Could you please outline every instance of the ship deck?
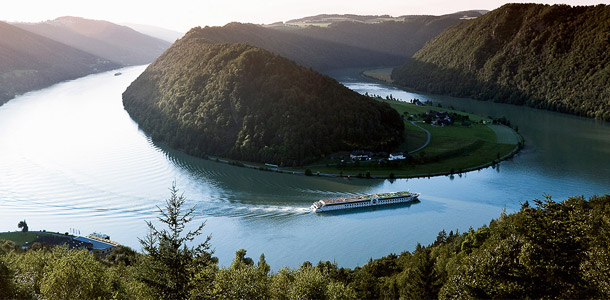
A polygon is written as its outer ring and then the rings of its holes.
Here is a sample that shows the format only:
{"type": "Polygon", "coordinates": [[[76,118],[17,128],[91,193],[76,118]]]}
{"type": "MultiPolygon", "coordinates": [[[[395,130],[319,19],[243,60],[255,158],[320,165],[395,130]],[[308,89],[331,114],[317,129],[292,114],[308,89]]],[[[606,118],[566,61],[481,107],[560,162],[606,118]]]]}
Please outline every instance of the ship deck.
{"type": "Polygon", "coordinates": [[[334,198],[321,200],[327,205],[331,204],[346,203],[352,203],[359,202],[368,201],[374,198],[385,199],[405,196],[412,195],[412,193],[406,192],[400,192],[398,193],[393,193],[377,194],[357,196],[348,197],[334,198]]]}

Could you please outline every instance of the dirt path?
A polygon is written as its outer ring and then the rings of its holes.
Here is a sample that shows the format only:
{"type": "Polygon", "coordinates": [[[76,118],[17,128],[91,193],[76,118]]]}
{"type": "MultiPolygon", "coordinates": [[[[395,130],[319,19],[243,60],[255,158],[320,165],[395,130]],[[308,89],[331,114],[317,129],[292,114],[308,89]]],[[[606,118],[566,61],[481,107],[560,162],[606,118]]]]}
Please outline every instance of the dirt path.
{"type": "MultiPolygon", "coordinates": [[[[420,147],[414,150],[408,152],[408,154],[411,154],[421,150],[426,147],[427,147],[430,142],[431,138],[431,134],[429,131],[422,127],[416,124],[419,121],[411,121],[411,125],[412,124],[417,127],[424,131],[427,135],[427,139],[425,143],[420,147]]],[[[419,122],[421,122],[420,120],[419,122]]]]}

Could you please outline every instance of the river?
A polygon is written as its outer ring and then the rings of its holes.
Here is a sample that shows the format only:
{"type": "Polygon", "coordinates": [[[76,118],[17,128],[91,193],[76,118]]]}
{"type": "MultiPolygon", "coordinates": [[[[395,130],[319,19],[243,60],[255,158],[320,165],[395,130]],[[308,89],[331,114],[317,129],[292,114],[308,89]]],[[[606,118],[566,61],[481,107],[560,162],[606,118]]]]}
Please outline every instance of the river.
{"type": "Polygon", "coordinates": [[[0,107],[0,231],[17,230],[17,223],[25,218],[31,230],[43,229],[64,232],[74,228],[85,234],[96,231],[108,234],[113,240],[140,250],[138,239],[147,233],[146,220],[155,220],[158,215],[156,206],[162,206],[173,181],[186,197],[188,206],[196,206],[196,222],[207,221],[203,233],[212,235],[212,245],[222,265],[229,265],[236,250],[243,248],[256,260],[262,252],[275,271],[283,266],[297,267],[305,261],[331,260],[346,268],[362,265],[372,258],[414,249],[418,243],[430,244],[441,230],[466,230],[487,224],[504,210],[511,212],[519,209],[522,202],[549,194],[557,201],[573,195],[588,196],[610,192],[610,125],[603,122],[528,108],[456,98],[407,92],[391,86],[366,80],[352,70],[329,73],[348,87],[361,93],[389,95],[405,100],[417,98],[487,116],[505,116],[518,127],[526,142],[525,148],[516,156],[496,167],[449,177],[390,180],[343,179],[299,176],[252,170],[194,158],[152,142],[122,108],[121,92],[145,69],[140,66],[121,69],[122,76],[114,76],[115,71],[92,75],[19,96],[0,107]],[[421,203],[327,214],[310,214],[306,208],[315,200],[345,195],[394,191],[409,190],[421,193],[421,203]]]}

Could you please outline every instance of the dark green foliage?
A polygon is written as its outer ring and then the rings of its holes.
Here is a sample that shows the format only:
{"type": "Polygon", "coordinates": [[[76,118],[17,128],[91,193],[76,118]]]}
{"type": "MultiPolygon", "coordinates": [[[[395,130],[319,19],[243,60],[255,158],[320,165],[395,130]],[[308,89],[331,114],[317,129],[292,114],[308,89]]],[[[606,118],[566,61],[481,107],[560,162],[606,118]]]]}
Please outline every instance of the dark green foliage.
{"type": "Polygon", "coordinates": [[[128,247],[124,246],[118,246],[109,254],[104,258],[105,262],[111,265],[116,265],[131,266],[136,264],[138,257],[138,253],[132,249],[128,247]]]}
{"type": "Polygon", "coordinates": [[[209,242],[212,236],[209,236],[201,243],[194,247],[187,246],[186,242],[192,242],[197,236],[201,235],[205,222],[194,230],[182,235],[185,225],[192,221],[193,208],[183,211],[185,199],[182,195],[178,195],[178,191],[174,184],[170,190],[171,196],[166,202],[164,209],[159,208],[159,221],[166,225],[167,229],[158,230],[150,221],[146,222],[151,232],[145,238],[140,240],[146,255],[140,267],[139,279],[150,288],[159,299],[185,299],[189,294],[189,289],[197,269],[203,269],[214,263],[215,259],[211,257],[209,242]]]}
{"type": "Polygon", "coordinates": [[[259,267],[255,267],[252,259],[246,256],[246,250],[241,249],[236,252],[235,258],[229,268],[221,268],[216,275],[213,283],[214,287],[214,297],[225,299],[267,299],[270,297],[269,292],[269,282],[270,278],[268,277],[264,266],[259,267]]]}
{"type": "Polygon", "coordinates": [[[610,37],[610,6],[605,5],[572,7],[564,5],[508,4],[474,20],[464,22],[446,30],[428,43],[403,66],[394,70],[392,77],[397,83],[424,91],[534,107],[606,120],[610,120],[610,37]]]}
{"type": "Polygon", "coordinates": [[[15,285],[12,279],[14,276],[13,271],[5,264],[4,260],[0,259],[0,299],[10,299],[15,297],[15,285]]]}
{"type": "Polygon", "coordinates": [[[272,163],[284,166],[292,166],[310,163],[332,152],[359,149],[388,152],[402,141],[404,128],[403,123],[398,113],[387,104],[377,102],[351,91],[332,79],[264,50],[243,44],[211,44],[200,36],[198,30],[193,30],[176,43],[148,68],[123,94],[124,106],[138,125],[155,140],[164,141],[195,156],[216,155],[242,160],[272,163]]]}
{"type": "Polygon", "coordinates": [[[398,256],[394,255],[371,261],[362,267],[351,271],[347,283],[354,288],[360,298],[414,299],[451,298],[461,299],[466,298],[608,298],[609,294],[610,253],[609,249],[610,225],[610,194],[602,197],[593,197],[588,201],[580,197],[574,197],[562,202],[554,202],[549,198],[543,201],[535,200],[536,207],[532,209],[527,202],[520,212],[510,215],[503,214],[489,225],[461,234],[440,232],[435,242],[427,247],[418,246],[413,254],[406,252],[398,256]]]}
{"type": "MultiPolygon", "coordinates": [[[[133,265],[114,263],[103,264],[88,252],[61,248],[21,251],[16,247],[5,243],[0,250],[0,297],[23,299],[74,299],[89,298],[146,299],[429,299],[437,298],[470,299],[523,299],[527,298],[576,299],[609,299],[610,293],[610,195],[591,197],[588,201],[581,197],[573,197],[561,202],[554,202],[550,198],[524,203],[520,211],[510,215],[504,213],[490,224],[461,234],[442,230],[430,246],[418,245],[413,253],[392,254],[369,262],[352,270],[338,267],[334,262],[320,262],[315,266],[305,261],[299,269],[284,268],[272,273],[262,254],[256,264],[243,249],[237,251],[231,266],[219,268],[209,255],[203,255],[206,264],[193,263],[199,259],[191,255],[183,256],[178,252],[194,250],[186,247],[170,251],[175,261],[154,269],[159,275],[147,270],[153,261],[159,258],[158,254],[137,254],[132,261],[133,265]],[[182,288],[171,293],[159,293],[160,279],[170,289],[182,288]],[[176,280],[176,275],[185,276],[185,280],[176,280]],[[150,286],[150,279],[159,284],[150,286]],[[175,274],[173,268],[180,270],[180,274],[175,274]]],[[[117,249],[118,253],[131,255],[129,249],[117,249]]],[[[176,215],[169,212],[167,220],[176,215]]]]}
{"type": "Polygon", "coordinates": [[[18,229],[19,227],[22,231],[23,232],[28,232],[28,224],[27,226],[26,220],[25,220],[18,222],[18,229]]]}
{"type": "Polygon", "coordinates": [[[440,289],[441,283],[435,267],[436,262],[431,253],[431,249],[427,248],[415,253],[412,259],[413,265],[411,265],[403,271],[401,278],[397,282],[400,296],[410,299],[431,299],[436,298],[440,289]]]}

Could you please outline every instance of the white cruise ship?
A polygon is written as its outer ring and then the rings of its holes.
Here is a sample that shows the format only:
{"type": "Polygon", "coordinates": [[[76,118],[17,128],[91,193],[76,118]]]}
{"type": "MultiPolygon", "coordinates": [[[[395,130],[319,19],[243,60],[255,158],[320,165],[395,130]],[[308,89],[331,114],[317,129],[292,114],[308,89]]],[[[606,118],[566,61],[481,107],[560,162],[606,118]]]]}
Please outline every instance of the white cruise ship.
{"type": "Polygon", "coordinates": [[[418,193],[404,192],[393,192],[391,193],[375,194],[341,198],[337,198],[321,200],[315,202],[310,206],[310,210],[314,212],[321,212],[354,208],[374,206],[415,201],[417,201],[420,194],[418,193]]]}

